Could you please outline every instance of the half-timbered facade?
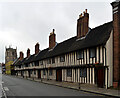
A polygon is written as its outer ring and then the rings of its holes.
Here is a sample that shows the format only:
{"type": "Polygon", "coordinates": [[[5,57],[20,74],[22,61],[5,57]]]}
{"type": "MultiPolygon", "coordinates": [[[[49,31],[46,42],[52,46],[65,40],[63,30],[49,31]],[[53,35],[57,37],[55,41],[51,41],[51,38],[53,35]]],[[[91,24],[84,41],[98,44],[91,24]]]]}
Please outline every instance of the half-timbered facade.
{"type": "MultiPolygon", "coordinates": [[[[105,87],[107,88],[111,86],[114,86],[114,77],[113,72],[114,74],[113,66],[115,69],[114,60],[114,56],[113,52],[114,48],[114,25],[113,27],[114,20],[110,22],[104,24],[92,29],[90,28],[89,27],[89,15],[86,10],[83,14],[80,15],[78,20],[77,21],[77,35],[60,43],[56,43],[56,36],[55,31],[54,29],[52,33],[50,33],[49,40],[49,46],[47,49],[41,50],[39,48],[39,44],[38,42],[35,46],[35,54],[31,55],[30,54],[30,49],[27,50],[27,57],[23,59],[23,55],[20,55],[20,58],[15,65],[15,70],[17,71],[16,75],[21,76],[25,78],[32,78],[45,79],[59,81],[75,82],[82,83],[86,83],[98,85],[100,87],[105,87]]],[[[115,2],[113,3],[118,3],[119,12],[120,14],[120,2],[115,2]]],[[[119,26],[117,25],[120,29],[120,25],[119,26]]],[[[120,19],[119,22],[120,23],[120,19]]]]}

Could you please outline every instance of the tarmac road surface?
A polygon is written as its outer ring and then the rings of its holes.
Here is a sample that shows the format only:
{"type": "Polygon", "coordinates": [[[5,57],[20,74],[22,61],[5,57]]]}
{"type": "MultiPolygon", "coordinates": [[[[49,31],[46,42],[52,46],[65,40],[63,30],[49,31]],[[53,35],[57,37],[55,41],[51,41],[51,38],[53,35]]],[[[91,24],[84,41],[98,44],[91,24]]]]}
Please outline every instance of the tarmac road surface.
{"type": "Polygon", "coordinates": [[[32,81],[24,79],[19,78],[17,77],[5,75],[2,75],[3,85],[3,87],[5,91],[7,96],[97,96],[106,98],[105,96],[94,94],[81,91],[79,91],[71,89],[64,88],[56,86],[46,84],[32,81]]]}

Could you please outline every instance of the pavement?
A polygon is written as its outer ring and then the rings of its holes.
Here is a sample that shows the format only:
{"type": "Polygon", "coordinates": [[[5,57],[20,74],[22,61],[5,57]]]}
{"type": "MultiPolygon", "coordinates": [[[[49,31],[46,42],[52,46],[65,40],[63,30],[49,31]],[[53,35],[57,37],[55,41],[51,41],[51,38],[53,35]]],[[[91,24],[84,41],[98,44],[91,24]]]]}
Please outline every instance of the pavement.
{"type": "Polygon", "coordinates": [[[48,83],[43,83],[44,81],[42,83],[40,82],[36,82],[36,79],[34,82],[33,80],[31,81],[23,78],[19,78],[14,76],[6,75],[4,75],[2,76],[3,80],[3,87],[6,93],[7,97],[11,97],[12,96],[12,98],[14,97],[15,98],[17,97],[15,96],[23,97],[30,96],[34,96],[32,97],[37,96],[78,96],[82,97],[85,96],[98,97],[102,97],[106,98],[106,96],[95,94],[87,92],[80,91],[78,90],[70,89],[66,88],[53,85],[49,85],[48,83]]]}
{"type": "MultiPolygon", "coordinates": [[[[44,83],[52,85],[60,86],[61,87],[73,89],[82,91],[91,93],[103,95],[111,97],[120,97],[120,90],[111,89],[99,88],[95,85],[91,84],[82,84],[76,83],[64,82],[60,82],[52,80],[45,80],[45,79],[41,81],[40,79],[34,79],[34,80],[35,81],[44,83]]],[[[33,80],[33,79],[29,78],[26,79],[32,80],[33,80]]]]}

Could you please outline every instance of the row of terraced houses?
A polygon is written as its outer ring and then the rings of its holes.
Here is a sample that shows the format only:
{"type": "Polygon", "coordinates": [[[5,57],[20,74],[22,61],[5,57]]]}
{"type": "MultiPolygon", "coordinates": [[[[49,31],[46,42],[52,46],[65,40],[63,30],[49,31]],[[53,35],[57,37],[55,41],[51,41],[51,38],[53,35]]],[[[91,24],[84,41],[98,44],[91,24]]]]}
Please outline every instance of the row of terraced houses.
{"type": "Polygon", "coordinates": [[[97,85],[100,87],[104,87],[107,88],[112,86],[116,88],[120,85],[120,1],[116,1],[111,3],[111,4],[113,8],[113,21],[104,24],[92,29],[89,26],[89,15],[86,9],[83,14],[79,15],[79,19],[77,21],[77,35],[64,41],[60,43],[56,43],[56,36],[54,28],[51,34],[50,32],[49,39],[49,47],[43,50],[39,50],[39,44],[38,42],[35,46],[35,53],[31,55],[30,53],[30,49],[27,50],[27,57],[24,58],[24,56],[23,52],[20,52],[20,57],[14,61],[13,65],[15,66],[16,75],[26,78],[48,79],[49,79],[57,81],[76,82],[81,83],[85,83],[97,85]]]}

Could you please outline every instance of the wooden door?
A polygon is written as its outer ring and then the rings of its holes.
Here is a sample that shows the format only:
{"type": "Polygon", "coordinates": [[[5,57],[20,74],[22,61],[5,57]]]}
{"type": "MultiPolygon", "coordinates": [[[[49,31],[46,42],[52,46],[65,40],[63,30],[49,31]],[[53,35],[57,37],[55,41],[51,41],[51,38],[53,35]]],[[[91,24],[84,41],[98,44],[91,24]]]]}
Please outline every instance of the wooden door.
{"type": "Polygon", "coordinates": [[[38,70],[38,79],[41,79],[41,70],[38,70]]]}
{"type": "Polygon", "coordinates": [[[56,69],[56,81],[62,81],[62,69],[58,69],[57,71],[56,69]]]}
{"type": "Polygon", "coordinates": [[[104,68],[102,67],[100,68],[98,68],[97,73],[97,86],[99,87],[103,87],[104,85],[104,68]]]}

